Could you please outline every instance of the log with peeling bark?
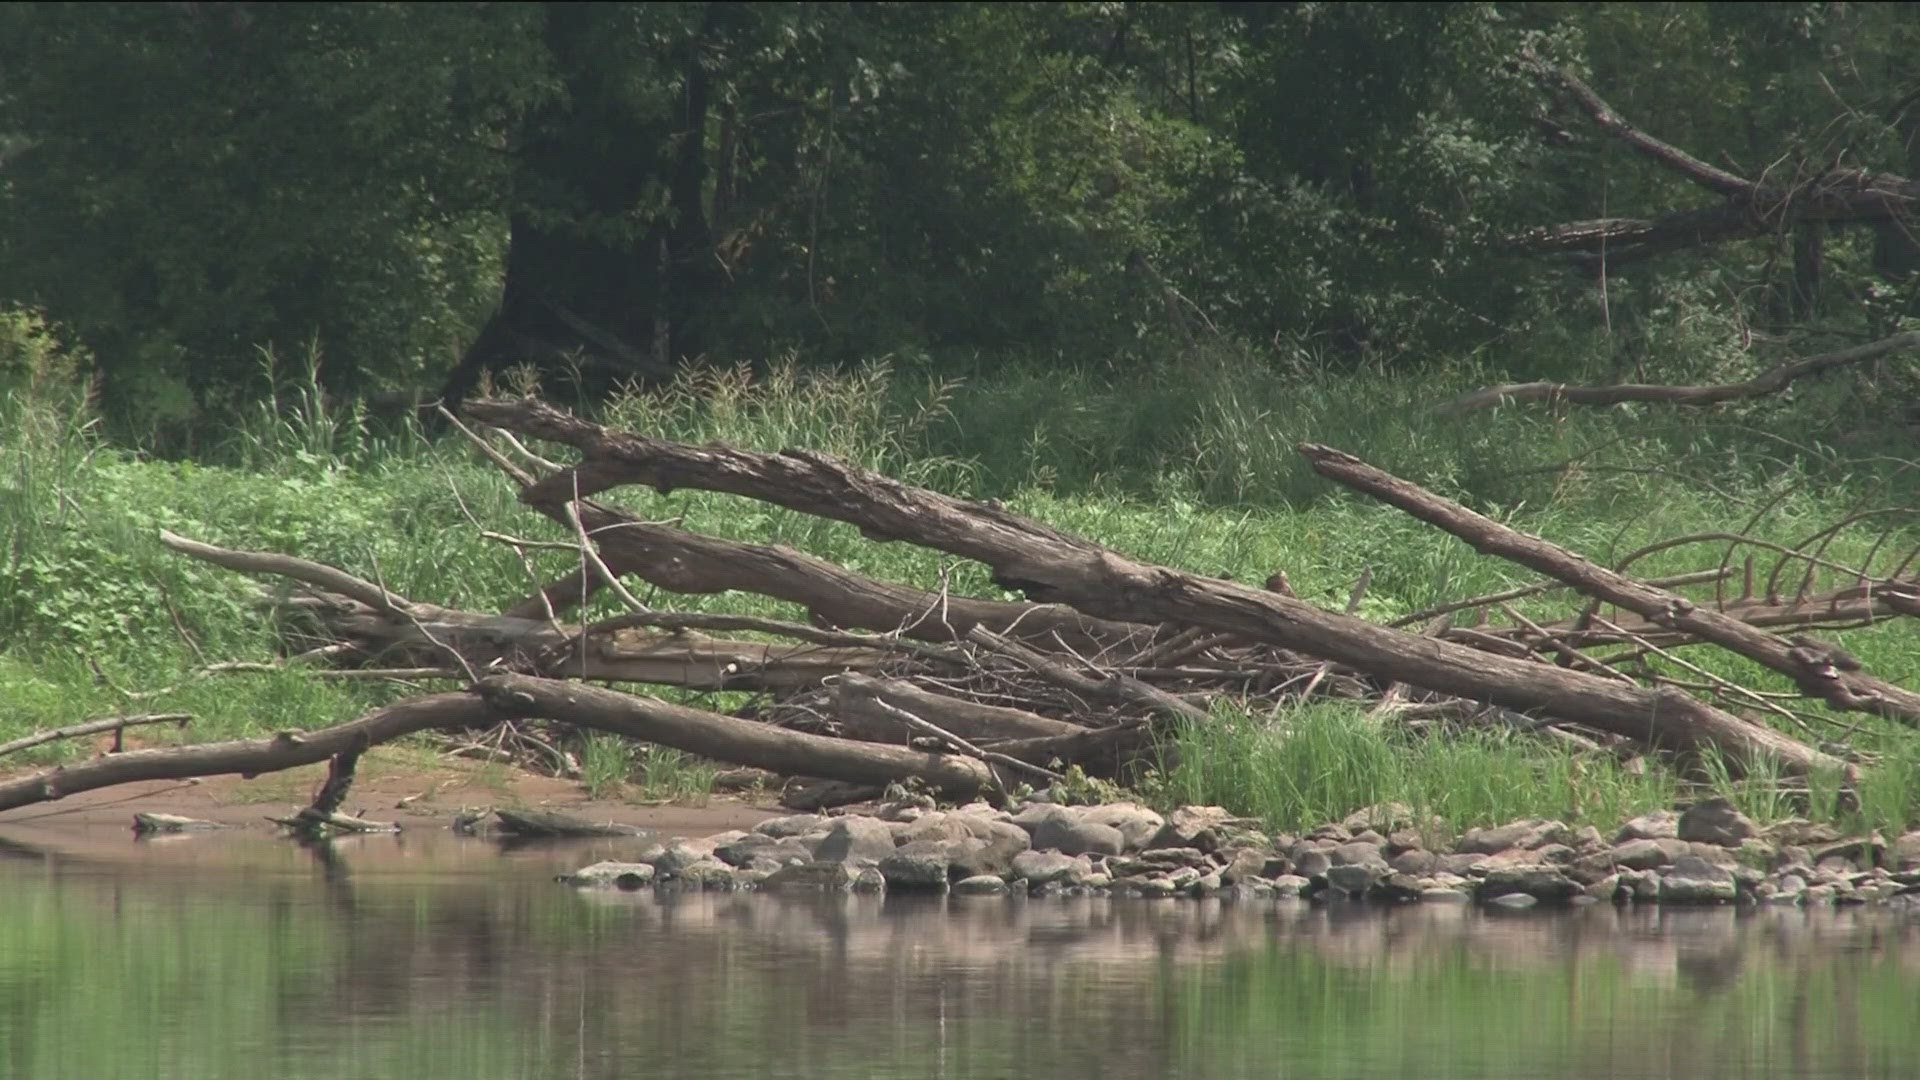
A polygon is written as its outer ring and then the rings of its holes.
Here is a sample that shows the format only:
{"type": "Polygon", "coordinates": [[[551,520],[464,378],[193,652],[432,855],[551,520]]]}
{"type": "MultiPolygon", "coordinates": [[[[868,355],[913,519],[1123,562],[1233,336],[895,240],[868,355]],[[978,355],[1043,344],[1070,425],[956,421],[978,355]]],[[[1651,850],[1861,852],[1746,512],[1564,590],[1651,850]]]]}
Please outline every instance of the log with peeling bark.
{"type": "Polygon", "coordinates": [[[1548,575],[1598,599],[1627,609],[1656,624],[1681,631],[1759,663],[1790,678],[1803,694],[1839,710],[1866,712],[1920,727],[1920,694],[1869,674],[1839,648],[1803,637],[1787,640],[1751,624],[1592,563],[1548,541],[1521,533],[1332,448],[1305,443],[1299,449],[1318,473],[1376,497],[1471,544],[1477,550],[1506,558],[1548,575]]]}
{"type": "Polygon", "coordinates": [[[783,773],[871,784],[915,777],[932,788],[963,797],[995,786],[989,769],[980,761],[955,755],[923,753],[906,748],[812,735],[574,682],[504,674],[485,677],[469,691],[410,698],[350,722],[317,731],[177,748],[133,751],[0,782],[0,811],[122,783],[228,774],[251,776],[325,761],[353,749],[374,746],[418,731],[466,728],[510,717],[540,717],[666,746],[713,759],[783,773]]]}
{"type": "Polygon", "coordinates": [[[1041,602],[1065,604],[1093,618],[1131,623],[1193,626],[1295,649],[1396,682],[1515,709],[1537,710],[1660,747],[1717,750],[1739,764],[1760,762],[1797,774],[1841,763],[1801,742],[1665,687],[1646,687],[1380,627],[1357,617],[1327,611],[1272,591],[1248,588],[1127,559],[1116,552],[993,507],[927,491],[796,449],[772,455],[717,446],[694,447],[607,429],[535,401],[471,401],[464,410],[473,419],[520,434],[571,445],[584,460],[523,489],[522,500],[535,506],[588,497],[631,483],[664,492],[687,487],[739,495],[854,525],[872,540],[903,540],[985,563],[998,584],[1041,602]]]}

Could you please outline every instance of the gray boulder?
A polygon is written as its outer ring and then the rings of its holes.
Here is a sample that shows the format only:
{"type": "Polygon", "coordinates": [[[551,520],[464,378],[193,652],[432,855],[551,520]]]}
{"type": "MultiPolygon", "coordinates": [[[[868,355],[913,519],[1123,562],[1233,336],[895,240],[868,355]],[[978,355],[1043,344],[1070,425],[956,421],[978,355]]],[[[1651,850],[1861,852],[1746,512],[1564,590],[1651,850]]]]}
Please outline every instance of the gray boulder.
{"type": "Polygon", "coordinates": [[[986,874],[966,877],[952,884],[952,892],[956,895],[1005,895],[1009,891],[1006,881],[997,875],[986,874]]]}
{"type": "Polygon", "coordinates": [[[1299,853],[1294,860],[1295,873],[1309,878],[1324,876],[1332,866],[1330,854],[1326,851],[1318,849],[1308,849],[1299,853]]]}
{"type": "Polygon", "coordinates": [[[1119,855],[1126,846],[1124,835],[1115,827],[1060,813],[1039,820],[1032,833],[1032,843],[1035,848],[1057,850],[1066,855],[1092,854],[1119,855]]]}
{"type": "Polygon", "coordinates": [[[580,869],[568,875],[563,875],[559,880],[572,885],[586,887],[617,888],[630,891],[644,887],[652,883],[656,874],[655,867],[646,863],[633,863],[613,861],[603,861],[580,869]]]}
{"type": "Polygon", "coordinates": [[[1920,830],[1908,832],[1898,837],[1885,850],[1884,861],[1888,868],[1896,872],[1904,872],[1920,869],[1920,830]]]}
{"type": "Polygon", "coordinates": [[[990,874],[1004,877],[1010,873],[1013,856],[1032,848],[1031,839],[1026,831],[1010,822],[985,821],[987,837],[949,842],[952,874],[962,877],[990,874]]]}
{"type": "Polygon", "coordinates": [[[1165,824],[1147,846],[1151,848],[1168,847],[1190,847],[1209,852],[1225,847],[1251,842],[1264,843],[1266,838],[1257,831],[1258,822],[1252,819],[1237,817],[1219,806],[1184,806],[1167,815],[1165,824]]]}
{"type": "MultiPolygon", "coordinates": [[[[878,862],[878,869],[890,891],[945,891],[949,886],[950,863],[947,840],[919,840],[904,845],[878,862]]],[[[968,842],[980,843],[969,836],[968,842]]]]}
{"type": "Polygon", "coordinates": [[[776,871],[787,866],[812,862],[812,853],[808,846],[797,838],[778,839],[766,834],[752,833],[740,839],[714,849],[714,854],[719,860],[737,868],[776,871]]]}
{"type": "Polygon", "coordinates": [[[1737,847],[1746,839],[1758,833],[1755,824],[1723,797],[1714,797],[1695,804],[1681,814],[1676,825],[1676,837],[1687,842],[1715,844],[1724,847],[1737,847]]]}
{"type": "Polygon", "coordinates": [[[1334,866],[1357,865],[1386,867],[1387,863],[1380,845],[1369,841],[1355,840],[1336,846],[1329,855],[1334,866]]]}
{"type": "Polygon", "coordinates": [[[1689,855],[1678,859],[1661,874],[1658,899],[1661,903],[1690,904],[1704,904],[1727,903],[1735,900],[1738,892],[1735,876],[1730,869],[1716,865],[1698,857],[1689,855]]]}
{"type": "Polygon", "coordinates": [[[1677,837],[1678,813],[1671,811],[1660,811],[1632,819],[1622,826],[1615,838],[1616,843],[1640,839],[1672,839],[1677,837]]]}
{"type": "Polygon", "coordinates": [[[1540,819],[1529,819],[1491,828],[1469,830],[1455,846],[1457,852],[1490,855],[1516,848],[1530,850],[1551,843],[1563,843],[1573,836],[1562,822],[1540,819]]]}
{"type": "Polygon", "coordinates": [[[892,830],[886,822],[867,816],[847,816],[835,819],[827,834],[814,849],[813,856],[816,861],[837,862],[862,862],[875,863],[893,852],[896,846],[892,830]]]}
{"type": "Polygon", "coordinates": [[[1166,824],[1161,815],[1148,808],[1128,801],[1092,807],[1082,812],[1080,820],[1114,828],[1122,835],[1124,851],[1138,851],[1147,846],[1166,824]]]}
{"type": "Polygon", "coordinates": [[[764,891],[845,891],[853,887],[856,874],[854,869],[842,862],[817,862],[784,868],[759,881],[759,888],[764,891]]]}
{"type": "Polygon", "coordinates": [[[1352,894],[1363,894],[1386,875],[1384,864],[1347,864],[1330,867],[1325,874],[1330,886],[1352,894]]]}
{"type": "Polygon", "coordinates": [[[666,848],[654,861],[654,867],[660,876],[673,877],[682,874],[687,868],[700,863],[715,860],[715,852],[719,845],[713,842],[716,837],[702,840],[675,840],[667,844],[666,848]]]}
{"type": "Polygon", "coordinates": [[[1016,878],[1026,879],[1033,887],[1056,882],[1077,884],[1093,873],[1091,861],[1085,856],[1070,856],[1054,851],[1028,850],[1013,856],[1010,869],[1016,878]]]}
{"type": "Polygon", "coordinates": [[[1563,902],[1582,892],[1582,887],[1568,877],[1557,867],[1545,865],[1499,867],[1489,871],[1482,883],[1479,892],[1482,897],[1494,898],[1513,893],[1522,893],[1541,901],[1563,902]]]}
{"type": "Polygon", "coordinates": [[[831,820],[816,814],[799,814],[767,819],[756,825],[753,832],[778,839],[799,836],[827,826],[831,820]]]}

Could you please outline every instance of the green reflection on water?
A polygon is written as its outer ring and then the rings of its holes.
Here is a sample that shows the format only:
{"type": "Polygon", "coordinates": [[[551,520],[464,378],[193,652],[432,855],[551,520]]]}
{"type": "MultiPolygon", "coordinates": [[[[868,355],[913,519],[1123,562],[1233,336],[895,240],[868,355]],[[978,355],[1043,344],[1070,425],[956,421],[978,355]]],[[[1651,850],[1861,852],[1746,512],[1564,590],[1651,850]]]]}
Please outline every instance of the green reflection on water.
{"type": "Polygon", "coordinates": [[[0,861],[0,1065],[8,1078],[262,1078],[863,1077],[1588,1077],[1907,1076],[1920,1074],[1920,923],[1888,914],[1586,912],[1504,919],[1434,907],[1378,913],[1219,903],[785,898],[738,895],[576,894],[548,881],[548,865],[494,862],[462,876],[324,867],[164,873],[146,866],[0,861]]]}

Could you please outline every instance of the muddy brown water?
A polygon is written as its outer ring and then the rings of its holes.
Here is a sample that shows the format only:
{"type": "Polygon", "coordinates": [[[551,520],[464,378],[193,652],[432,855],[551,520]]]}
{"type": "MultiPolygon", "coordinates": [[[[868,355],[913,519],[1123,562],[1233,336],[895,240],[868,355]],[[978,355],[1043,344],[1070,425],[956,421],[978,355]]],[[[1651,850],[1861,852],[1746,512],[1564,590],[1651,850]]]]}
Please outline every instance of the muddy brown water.
{"type": "Polygon", "coordinates": [[[426,1080],[697,1077],[1550,1077],[1920,1077],[1920,920],[1884,911],[1587,910],[1496,915],[1457,906],[1381,909],[1214,901],[581,893],[552,882],[554,873],[634,851],[628,839],[513,848],[425,829],[306,848],[255,830],[138,843],[118,827],[60,831],[0,822],[0,1076],[25,1080],[289,1079],[426,1080]]]}

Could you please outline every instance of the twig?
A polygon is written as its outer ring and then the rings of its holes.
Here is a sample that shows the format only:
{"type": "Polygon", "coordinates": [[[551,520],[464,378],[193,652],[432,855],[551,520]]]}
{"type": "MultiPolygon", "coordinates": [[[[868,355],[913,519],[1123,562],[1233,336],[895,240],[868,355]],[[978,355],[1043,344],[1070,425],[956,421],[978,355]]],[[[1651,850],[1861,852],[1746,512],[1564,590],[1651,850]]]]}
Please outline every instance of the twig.
{"type": "MultiPolygon", "coordinates": [[[[50,742],[108,731],[120,732],[128,727],[170,722],[183,727],[194,718],[190,713],[158,713],[99,719],[39,732],[0,745],[0,756],[2,756],[50,742]]],[[[119,741],[116,737],[116,751],[119,751],[119,741]]]]}

